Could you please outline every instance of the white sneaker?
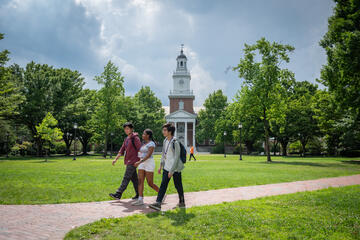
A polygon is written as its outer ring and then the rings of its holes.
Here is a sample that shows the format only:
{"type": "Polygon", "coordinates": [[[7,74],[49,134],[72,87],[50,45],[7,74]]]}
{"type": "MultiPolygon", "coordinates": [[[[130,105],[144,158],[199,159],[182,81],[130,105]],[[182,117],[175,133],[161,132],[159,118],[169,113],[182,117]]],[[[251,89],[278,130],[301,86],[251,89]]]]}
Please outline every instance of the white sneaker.
{"type": "Polygon", "coordinates": [[[138,200],[133,203],[131,204],[134,206],[139,206],[144,205],[144,204],[143,200],[138,200]]]}

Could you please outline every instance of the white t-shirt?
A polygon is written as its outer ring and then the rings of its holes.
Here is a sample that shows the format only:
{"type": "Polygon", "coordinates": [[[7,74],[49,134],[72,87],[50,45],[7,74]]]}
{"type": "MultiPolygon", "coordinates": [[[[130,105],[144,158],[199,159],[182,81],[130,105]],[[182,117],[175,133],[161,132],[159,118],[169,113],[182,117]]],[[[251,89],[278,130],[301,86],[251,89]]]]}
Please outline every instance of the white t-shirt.
{"type": "MultiPolygon", "coordinates": [[[[149,142],[141,146],[139,153],[139,157],[142,159],[146,157],[149,151],[150,146],[151,147],[154,147],[154,149],[156,145],[155,144],[153,141],[149,141],[149,142]]],[[[152,154],[149,158],[149,159],[153,159],[153,158],[152,154]]]]}

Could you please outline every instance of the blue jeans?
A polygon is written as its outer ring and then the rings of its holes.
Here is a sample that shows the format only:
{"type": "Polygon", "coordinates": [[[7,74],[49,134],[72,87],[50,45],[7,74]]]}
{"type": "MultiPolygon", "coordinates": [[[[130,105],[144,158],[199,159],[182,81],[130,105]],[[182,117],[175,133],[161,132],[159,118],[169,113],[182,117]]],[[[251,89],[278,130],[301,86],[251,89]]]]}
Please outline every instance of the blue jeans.
{"type": "MultiPolygon", "coordinates": [[[[161,203],[163,199],[167,189],[170,178],[169,179],[168,174],[169,172],[164,169],[163,170],[162,181],[160,187],[156,202],[161,203]]],[[[174,172],[173,177],[175,187],[178,193],[180,203],[184,203],[184,195],[182,181],[181,172],[174,172]]]]}

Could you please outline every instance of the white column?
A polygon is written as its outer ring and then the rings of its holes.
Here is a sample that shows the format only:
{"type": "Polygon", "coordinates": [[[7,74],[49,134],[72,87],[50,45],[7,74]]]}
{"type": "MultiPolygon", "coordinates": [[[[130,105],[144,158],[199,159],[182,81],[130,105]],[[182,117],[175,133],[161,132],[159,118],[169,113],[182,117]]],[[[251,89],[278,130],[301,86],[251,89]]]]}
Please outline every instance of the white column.
{"type": "Polygon", "coordinates": [[[186,119],[184,123],[185,125],[185,140],[184,141],[185,147],[187,150],[188,145],[187,144],[187,123],[188,123],[186,119]]]}
{"type": "Polygon", "coordinates": [[[178,132],[177,122],[178,121],[174,120],[175,132],[175,137],[177,137],[177,130],[178,132]]]}
{"type": "Polygon", "coordinates": [[[193,123],[193,142],[194,150],[196,150],[195,134],[195,126],[196,120],[194,120],[193,123]]]}

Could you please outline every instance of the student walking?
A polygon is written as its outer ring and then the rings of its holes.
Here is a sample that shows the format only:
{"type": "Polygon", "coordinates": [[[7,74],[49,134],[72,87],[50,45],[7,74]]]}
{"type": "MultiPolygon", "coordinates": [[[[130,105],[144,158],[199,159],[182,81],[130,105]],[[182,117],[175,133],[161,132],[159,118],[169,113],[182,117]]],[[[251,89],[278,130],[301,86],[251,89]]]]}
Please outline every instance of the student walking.
{"type": "Polygon", "coordinates": [[[138,175],[139,183],[138,187],[139,197],[137,201],[131,204],[137,206],[143,205],[143,197],[144,185],[145,177],[149,186],[157,192],[159,192],[159,187],[153,183],[153,179],[155,167],[155,162],[153,157],[154,147],[155,149],[155,144],[153,140],[153,132],[149,129],[145,129],[142,135],[142,139],[144,140],[144,144],[141,147],[139,153],[140,161],[135,163],[135,167],[138,167],[138,175]]]}
{"type": "Polygon", "coordinates": [[[192,145],[190,148],[190,154],[189,161],[191,161],[191,158],[194,158],[194,161],[196,161],[196,159],[194,155],[194,148],[192,145]]]}
{"type": "Polygon", "coordinates": [[[161,161],[160,167],[157,173],[161,174],[161,170],[163,170],[162,180],[159,191],[157,197],[156,202],[148,206],[160,212],[162,202],[168,186],[169,181],[173,177],[175,187],[178,193],[179,199],[179,203],[177,206],[181,208],[185,208],[185,202],[182,181],[182,177],[181,172],[184,168],[184,164],[180,158],[180,143],[174,138],[175,127],[169,123],[163,125],[162,131],[165,138],[163,145],[161,161]]]}
{"type": "Polygon", "coordinates": [[[130,181],[132,182],[136,195],[132,198],[133,200],[138,199],[139,195],[138,190],[138,178],[135,163],[139,161],[138,152],[141,146],[141,143],[138,134],[133,132],[133,124],[128,122],[123,125],[124,131],[127,136],[124,141],[121,148],[118,153],[115,159],[111,164],[114,165],[120,157],[125,153],[124,162],[126,168],[124,176],[121,184],[116,193],[109,193],[110,197],[117,199],[121,199],[122,194],[126,189],[130,181]]]}

